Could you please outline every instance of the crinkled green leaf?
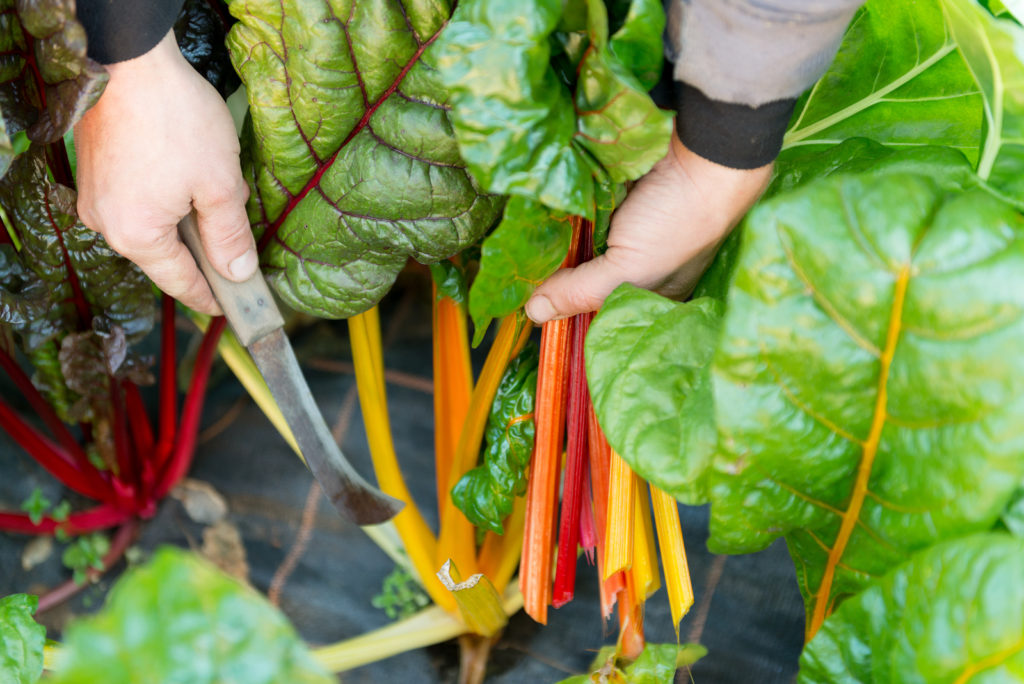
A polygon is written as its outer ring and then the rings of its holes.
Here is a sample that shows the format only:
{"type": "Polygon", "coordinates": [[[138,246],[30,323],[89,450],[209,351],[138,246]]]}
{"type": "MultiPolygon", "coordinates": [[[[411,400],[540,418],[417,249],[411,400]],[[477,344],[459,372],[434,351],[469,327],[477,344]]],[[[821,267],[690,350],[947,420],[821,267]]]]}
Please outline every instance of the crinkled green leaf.
{"type": "Polygon", "coordinates": [[[179,48],[186,60],[216,88],[221,95],[225,98],[238,88],[240,81],[232,66],[225,42],[225,38],[231,21],[227,6],[220,0],[185,0],[174,26],[175,35],[179,48]]]}
{"type": "Polygon", "coordinates": [[[1024,484],[1016,492],[1005,509],[1002,514],[1002,522],[1010,532],[1019,537],[1024,538],[1024,484]]]}
{"type": "Polygon", "coordinates": [[[536,202],[522,197],[514,196],[507,203],[502,221],[494,232],[483,241],[479,272],[470,290],[469,311],[474,321],[475,343],[479,342],[491,319],[511,314],[526,302],[536,286],[557,270],[564,260],[568,250],[572,232],[567,217],[536,202]]]}
{"type": "Polygon", "coordinates": [[[594,195],[591,163],[576,140],[576,121],[571,94],[550,66],[551,50],[548,39],[561,19],[562,0],[471,0],[461,2],[435,49],[441,76],[451,90],[452,120],[462,157],[480,184],[490,191],[526,196],[555,209],[582,215],[591,215],[594,195]]]}
{"type": "Polygon", "coordinates": [[[563,680],[557,684],[673,684],[677,669],[693,665],[708,652],[701,644],[647,644],[639,656],[632,662],[626,661],[618,656],[616,647],[608,646],[601,649],[591,665],[589,674],[578,675],[563,680]]]}
{"type": "Polygon", "coordinates": [[[325,317],[345,317],[369,308],[385,294],[409,256],[427,264],[449,257],[479,239],[499,212],[501,199],[482,194],[463,165],[451,128],[447,93],[437,78],[431,49],[450,14],[447,3],[433,0],[407,0],[391,3],[345,1],[314,4],[300,0],[233,0],[230,12],[239,19],[227,37],[232,59],[247,89],[251,122],[245,139],[248,174],[254,183],[249,206],[250,218],[266,246],[262,254],[266,273],[279,294],[293,307],[325,317]]]}
{"type": "MultiPolygon", "coordinates": [[[[672,114],[658,109],[647,93],[647,89],[620,60],[609,45],[607,14],[602,0],[589,0],[588,29],[590,44],[579,65],[574,102],[578,118],[577,141],[598,161],[610,180],[617,183],[639,178],[666,154],[671,132],[672,114]]],[[[634,14],[633,7],[620,34],[635,29],[634,35],[623,39],[622,50],[632,40],[648,31],[650,22],[665,21],[659,1],[641,0],[643,9],[634,14]]],[[[585,215],[592,217],[595,213],[591,211],[585,215]]],[[[660,77],[660,60],[657,71],[660,77]]]]}
{"type": "Polygon", "coordinates": [[[1003,534],[982,534],[947,542],[918,554],[855,597],[843,604],[804,650],[798,682],[802,684],[844,682],[910,684],[1024,682],[1024,540],[1003,534]]]}
{"type": "Polygon", "coordinates": [[[682,304],[625,283],[612,292],[591,325],[586,344],[587,374],[591,397],[600,422],[611,445],[642,477],[689,505],[707,501],[706,473],[715,447],[716,434],[714,426],[708,368],[718,335],[723,307],[721,302],[707,297],[682,304]]]}
{"type": "Polygon", "coordinates": [[[997,19],[971,0],[942,0],[942,6],[960,51],[976,81],[984,101],[984,138],[978,163],[978,175],[1016,202],[1024,202],[1024,28],[1010,19],[997,19]]]}
{"type": "Polygon", "coordinates": [[[939,0],[917,0],[913,2],[893,2],[889,0],[869,0],[851,23],[838,54],[828,71],[798,104],[783,146],[832,145],[857,136],[895,145],[945,145],[961,150],[972,162],[977,159],[982,120],[981,103],[977,85],[957,51],[955,41],[944,23],[939,0]]]}
{"type": "Polygon", "coordinates": [[[38,597],[22,594],[17,594],[0,598],[0,684],[35,684],[41,678],[43,667],[43,654],[46,630],[34,621],[33,617],[38,603],[38,597]]]}
{"type": "Polygon", "coordinates": [[[823,179],[761,205],[746,223],[744,248],[733,281],[712,375],[719,444],[711,477],[711,549],[744,553],[766,547],[775,537],[786,535],[813,625],[843,597],[855,593],[913,552],[949,537],[992,527],[1024,475],[1024,369],[1018,349],[1024,329],[1024,217],[981,188],[949,192],[929,176],[879,172],[823,179]]]}
{"type": "Polygon", "coordinates": [[[530,343],[509,365],[502,378],[491,409],[485,433],[486,445],[482,457],[482,463],[465,474],[456,484],[452,491],[452,499],[456,505],[474,525],[500,534],[504,534],[503,521],[512,511],[515,498],[522,495],[526,488],[526,471],[533,448],[535,428],[534,409],[539,354],[535,346],[530,343]]]}
{"type": "MultiPolygon", "coordinates": [[[[452,90],[453,123],[462,156],[481,185],[492,191],[524,196],[558,210],[593,218],[595,214],[594,177],[619,182],[641,176],[665,153],[671,127],[669,115],[657,109],[640,82],[609,46],[607,13],[602,1],[589,0],[586,5],[586,42],[581,35],[562,35],[564,41],[553,65],[550,39],[557,29],[572,30],[577,26],[561,26],[564,4],[559,0],[471,0],[461,3],[437,47],[441,76],[452,90]],[[582,60],[564,82],[559,73],[569,72],[574,60],[582,60]],[[558,66],[561,56],[568,57],[568,65],[558,66]]],[[[662,12],[657,3],[644,2],[621,29],[623,53],[635,48],[639,61],[652,24],[662,12]]],[[[582,3],[570,3],[566,9],[573,25],[581,19],[582,3]]]]}
{"type": "Polygon", "coordinates": [[[141,682],[177,682],[199,684],[234,682],[249,684],[327,684],[334,680],[317,664],[284,616],[261,596],[191,554],[164,547],[144,566],[128,571],[115,586],[100,614],[74,623],[68,629],[54,683],[65,684],[137,684],[141,682]]]}
{"type": "Polygon", "coordinates": [[[30,140],[39,143],[57,142],[99,97],[107,80],[107,70],[86,57],[86,36],[83,28],[75,18],[75,0],[0,0],[0,106],[8,136],[27,129],[30,140]]]}

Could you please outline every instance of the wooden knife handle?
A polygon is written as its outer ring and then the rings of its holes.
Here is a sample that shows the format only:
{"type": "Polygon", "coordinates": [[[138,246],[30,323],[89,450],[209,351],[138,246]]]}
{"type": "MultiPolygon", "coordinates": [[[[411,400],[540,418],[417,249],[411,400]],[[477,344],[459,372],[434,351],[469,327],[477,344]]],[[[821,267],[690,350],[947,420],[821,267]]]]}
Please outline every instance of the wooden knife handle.
{"type": "Polygon", "coordinates": [[[180,236],[191,252],[210,286],[213,293],[240,342],[247,347],[254,341],[282,326],[284,322],[260,270],[246,281],[239,283],[224,278],[216,271],[206,256],[199,234],[195,212],[193,210],[179,222],[178,228],[180,236]]]}

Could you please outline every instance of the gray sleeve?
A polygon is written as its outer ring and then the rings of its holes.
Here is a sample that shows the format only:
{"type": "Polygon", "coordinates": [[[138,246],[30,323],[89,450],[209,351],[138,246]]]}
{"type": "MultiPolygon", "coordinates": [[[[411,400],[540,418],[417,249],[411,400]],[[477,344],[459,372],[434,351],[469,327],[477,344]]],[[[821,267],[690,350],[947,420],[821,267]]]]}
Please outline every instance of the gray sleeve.
{"type": "Polygon", "coordinates": [[[674,78],[698,89],[713,100],[756,107],[770,102],[795,98],[814,83],[825,71],[834,57],[845,29],[863,0],[672,0],[669,9],[666,50],[669,60],[674,62],[674,78]]]}

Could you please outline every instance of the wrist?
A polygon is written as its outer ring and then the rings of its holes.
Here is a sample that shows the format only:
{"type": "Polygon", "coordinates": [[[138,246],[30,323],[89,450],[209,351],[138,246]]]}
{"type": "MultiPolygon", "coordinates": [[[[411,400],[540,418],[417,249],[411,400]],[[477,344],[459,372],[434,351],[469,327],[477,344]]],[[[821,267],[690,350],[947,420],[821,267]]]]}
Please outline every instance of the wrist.
{"type": "Polygon", "coordinates": [[[686,176],[688,181],[694,184],[706,201],[720,203],[723,208],[734,210],[741,205],[743,214],[757,200],[767,187],[771,177],[774,162],[769,162],[755,168],[739,169],[721,164],[706,158],[685,145],[673,129],[670,146],[670,155],[686,176]]]}
{"type": "Polygon", "coordinates": [[[110,84],[126,82],[151,82],[179,69],[184,65],[190,67],[179,50],[174,33],[172,28],[153,48],[143,54],[133,58],[107,65],[106,68],[110,75],[110,84]]]}

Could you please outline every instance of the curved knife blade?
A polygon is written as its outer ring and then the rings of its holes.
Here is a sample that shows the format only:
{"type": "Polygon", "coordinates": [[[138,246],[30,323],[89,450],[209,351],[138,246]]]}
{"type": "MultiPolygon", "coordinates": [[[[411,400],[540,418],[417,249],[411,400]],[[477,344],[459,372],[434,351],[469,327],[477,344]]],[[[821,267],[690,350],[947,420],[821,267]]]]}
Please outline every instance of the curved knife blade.
{"type": "Polygon", "coordinates": [[[342,515],[360,525],[378,524],[387,521],[401,510],[405,503],[385,494],[365,481],[345,458],[322,417],[283,329],[283,320],[264,279],[259,271],[244,283],[236,283],[220,276],[206,257],[199,235],[194,211],[179,222],[179,233],[193,255],[237,337],[249,351],[283,414],[310,469],[327,497],[342,515]]]}

